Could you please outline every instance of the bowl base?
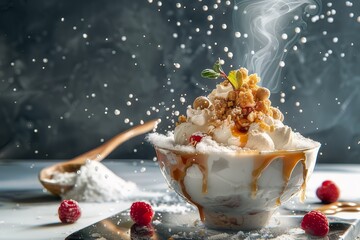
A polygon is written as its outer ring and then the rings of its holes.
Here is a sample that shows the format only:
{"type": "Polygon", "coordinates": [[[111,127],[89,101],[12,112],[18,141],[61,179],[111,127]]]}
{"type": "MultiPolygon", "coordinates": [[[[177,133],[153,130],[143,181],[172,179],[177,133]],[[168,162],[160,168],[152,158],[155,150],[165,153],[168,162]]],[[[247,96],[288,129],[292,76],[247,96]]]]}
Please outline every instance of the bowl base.
{"type": "Polygon", "coordinates": [[[268,223],[275,210],[273,211],[265,211],[253,213],[243,214],[236,213],[236,211],[224,213],[225,212],[218,212],[214,211],[204,210],[205,219],[204,223],[207,228],[215,229],[232,230],[243,230],[245,231],[259,229],[266,226],[268,223]]]}

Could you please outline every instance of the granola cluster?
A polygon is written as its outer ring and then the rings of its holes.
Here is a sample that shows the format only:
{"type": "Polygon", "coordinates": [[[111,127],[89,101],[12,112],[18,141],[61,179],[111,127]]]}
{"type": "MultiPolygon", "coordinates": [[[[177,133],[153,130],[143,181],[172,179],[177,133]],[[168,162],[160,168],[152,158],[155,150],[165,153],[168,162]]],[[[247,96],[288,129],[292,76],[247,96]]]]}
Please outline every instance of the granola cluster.
{"type": "MultiPolygon", "coordinates": [[[[248,131],[251,123],[257,122],[265,130],[270,131],[271,126],[269,126],[263,122],[264,117],[267,116],[283,121],[283,115],[279,109],[271,106],[271,102],[269,99],[270,95],[270,91],[266,88],[258,86],[260,79],[256,74],[248,75],[248,70],[244,68],[240,68],[239,71],[242,76],[242,83],[240,87],[229,92],[226,98],[222,97],[214,97],[209,99],[205,97],[199,97],[195,99],[193,106],[194,109],[203,109],[207,108],[214,113],[211,119],[211,123],[215,126],[220,125],[225,120],[229,118],[234,122],[237,130],[244,133],[248,131]]],[[[221,84],[227,87],[230,83],[228,79],[225,79],[221,84]]],[[[187,121],[185,116],[179,116],[179,123],[187,121]]]]}

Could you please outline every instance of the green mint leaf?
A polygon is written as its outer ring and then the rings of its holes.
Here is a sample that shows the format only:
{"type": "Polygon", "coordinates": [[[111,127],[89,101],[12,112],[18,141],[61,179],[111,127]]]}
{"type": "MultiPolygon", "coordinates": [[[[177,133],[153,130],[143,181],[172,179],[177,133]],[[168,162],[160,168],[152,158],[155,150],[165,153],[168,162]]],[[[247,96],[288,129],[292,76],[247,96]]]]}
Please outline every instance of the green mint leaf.
{"type": "Polygon", "coordinates": [[[229,72],[228,77],[229,82],[231,83],[235,91],[236,90],[237,90],[242,86],[243,82],[243,77],[241,71],[237,70],[233,70],[229,72]]]}
{"type": "Polygon", "coordinates": [[[203,78],[216,79],[221,76],[221,74],[217,72],[212,69],[206,69],[202,71],[201,74],[201,75],[203,78]]]}
{"type": "Polygon", "coordinates": [[[236,78],[237,84],[239,88],[242,86],[243,82],[243,76],[241,71],[237,70],[236,73],[236,78]]]}
{"type": "Polygon", "coordinates": [[[213,66],[213,70],[218,73],[219,73],[223,72],[223,70],[221,66],[220,59],[218,59],[213,66]]]}
{"type": "Polygon", "coordinates": [[[230,71],[228,75],[228,79],[231,84],[236,91],[239,87],[238,82],[236,76],[236,72],[237,71],[234,70],[230,71]]]}

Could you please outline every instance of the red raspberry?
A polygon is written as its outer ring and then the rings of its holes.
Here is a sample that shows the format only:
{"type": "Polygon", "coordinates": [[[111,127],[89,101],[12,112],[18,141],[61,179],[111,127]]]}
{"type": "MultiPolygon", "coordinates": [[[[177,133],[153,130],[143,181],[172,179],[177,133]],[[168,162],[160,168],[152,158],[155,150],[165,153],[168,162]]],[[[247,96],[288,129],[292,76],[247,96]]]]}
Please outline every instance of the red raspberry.
{"type": "Polygon", "coordinates": [[[152,208],[148,203],[142,202],[134,202],[131,207],[130,210],[130,216],[133,221],[139,225],[149,225],[154,215],[154,212],[152,208]]]}
{"type": "Polygon", "coordinates": [[[132,225],[130,231],[130,236],[131,240],[140,240],[151,239],[151,238],[154,234],[155,231],[153,226],[151,224],[147,225],[139,225],[136,223],[132,225]]]}
{"type": "Polygon", "coordinates": [[[189,140],[190,144],[192,144],[194,146],[198,145],[196,144],[200,142],[205,135],[204,134],[200,132],[195,132],[197,133],[193,133],[190,137],[189,140]]]}
{"type": "Polygon", "coordinates": [[[79,206],[77,201],[73,200],[69,199],[71,200],[63,200],[60,205],[58,209],[58,211],[59,219],[60,219],[62,223],[73,223],[77,221],[80,218],[81,214],[81,210],[79,206]]]}
{"type": "Polygon", "coordinates": [[[311,211],[304,216],[302,221],[301,223],[301,227],[306,233],[311,235],[316,236],[322,237],[327,235],[329,231],[329,225],[327,217],[322,213],[318,211],[311,211]]]}
{"type": "Polygon", "coordinates": [[[332,203],[337,201],[339,197],[340,193],[340,191],[339,189],[335,183],[329,180],[325,181],[324,181],[320,187],[316,190],[316,194],[319,199],[324,203],[332,203]]]}

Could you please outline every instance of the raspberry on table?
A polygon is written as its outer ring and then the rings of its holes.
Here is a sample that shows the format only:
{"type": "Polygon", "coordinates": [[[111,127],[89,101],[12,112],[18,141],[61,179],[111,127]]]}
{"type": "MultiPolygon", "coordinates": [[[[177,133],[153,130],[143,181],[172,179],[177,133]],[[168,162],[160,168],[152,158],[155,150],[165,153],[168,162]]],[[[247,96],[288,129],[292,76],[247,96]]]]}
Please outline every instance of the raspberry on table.
{"type": "Polygon", "coordinates": [[[340,195],[340,191],[337,185],[333,182],[329,180],[325,180],[319,188],[317,188],[316,193],[317,197],[324,203],[332,203],[337,201],[340,195]]]}
{"type": "Polygon", "coordinates": [[[318,211],[312,211],[304,215],[301,223],[301,227],[306,233],[311,235],[316,236],[322,237],[327,235],[329,231],[329,223],[327,217],[322,213],[318,211]]]}
{"type": "Polygon", "coordinates": [[[131,207],[130,210],[130,216],[133,221],[139,225],[149,225],[154,215],[154,212],[152,208],[148,203],[142,202],[134,202],[131,207]]]}
{"type": "Polygon", "coordinates": [[[81,210],[77,201],[73,200],[69,199],[71,200],[64,200],[61,202],[59,207],[58,210],[59,219],[60,219],[62,223],[73,223],[77,221],[80,218],[81,214],[81,210]]]}

